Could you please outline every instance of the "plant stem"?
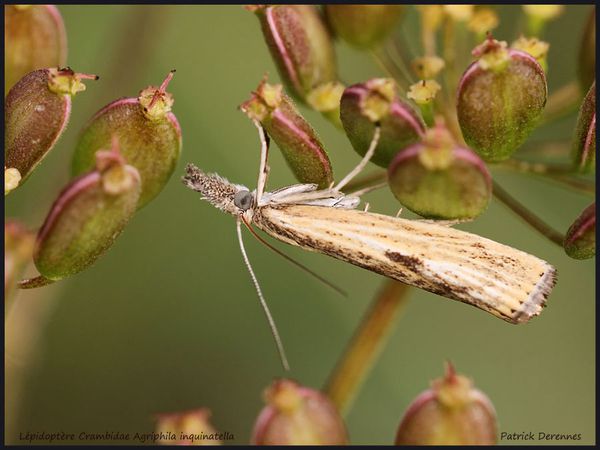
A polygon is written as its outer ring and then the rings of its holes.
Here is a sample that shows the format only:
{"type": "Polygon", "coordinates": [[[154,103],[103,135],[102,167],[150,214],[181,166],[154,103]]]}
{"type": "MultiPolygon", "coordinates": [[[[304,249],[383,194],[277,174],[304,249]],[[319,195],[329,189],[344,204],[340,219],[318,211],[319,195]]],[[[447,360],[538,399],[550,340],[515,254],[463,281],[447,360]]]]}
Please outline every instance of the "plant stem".
{"type": "Polygon", "coordinates": [[[500,186],[497,182],[493,181],[493,192],[494,196],[541,234],[553,242],[561,247],[563,246],[564,236],[545,223],[544,221],[534,214],[527,208],[519,202],[500,186]]]}
{"type": "Polygon", "coordinates": [[[577,109],[582,98],[582,93],[578,81],[572,81],[552,93],[549,97],[540,122],[540,125],[547,124],[559,119],[568,115],[577,109]]]}
{"type": "Polygon", "coordinates": [[[374,365],[388,337],[399,314],[406,303],[410,287],[403,283],[393,280],[386,280],[363,319],[328,380],[324,390],[342,414],[347,413],[366,377],[374,365]]]}

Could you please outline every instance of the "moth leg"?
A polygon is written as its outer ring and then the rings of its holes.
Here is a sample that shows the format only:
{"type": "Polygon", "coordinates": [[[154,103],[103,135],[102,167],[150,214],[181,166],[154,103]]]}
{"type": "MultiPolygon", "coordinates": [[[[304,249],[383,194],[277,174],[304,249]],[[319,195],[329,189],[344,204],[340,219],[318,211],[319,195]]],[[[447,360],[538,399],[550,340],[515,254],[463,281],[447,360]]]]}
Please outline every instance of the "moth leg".
{"type": "Polygon", "coordinates": [[[370,144],[369,148],[357,166],[336,185],[333,189],[335,191],[339,191],[353,179],[357,175],[361,172],[368,163],[372,157],[378,144],[381,132],[381,128],[378,122],[375,127],[374,135],[370,144]]]}
{"type": "Polygon", "coordinates": [[[364,212],[368,212],[370,205],[368,201],[365,205],[364,210],[364,212]]]}
{"type": "Polygon", "coordinates": [[[396,218],[400,217],[401,214],[403,210],[403,208],[400,208],[396,214],[395,216],[396,218]]]}
{"type": "Polygon", "coordinates": [[[267,163],[268,158],[269,146],[270,141],[268,136],[265,132],[259,121],[253,120],[254,125],[257,127],[259,133],[259,137],[261,144],[261,151],[260,164],[257,184],[256,197],[256,204],[259,203],[264,192],[267,180],[269,169],[267,163]]]}

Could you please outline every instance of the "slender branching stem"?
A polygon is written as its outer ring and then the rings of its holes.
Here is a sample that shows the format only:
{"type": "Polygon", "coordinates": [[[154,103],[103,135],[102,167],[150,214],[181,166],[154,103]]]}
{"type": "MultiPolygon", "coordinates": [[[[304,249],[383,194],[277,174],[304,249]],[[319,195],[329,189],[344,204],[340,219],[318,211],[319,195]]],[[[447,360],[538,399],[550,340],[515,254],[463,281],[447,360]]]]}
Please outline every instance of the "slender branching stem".
{"type": "Polygon", "coordinates": [[[359,326],[326,383],[325,391],[342,415],[347,413],[363,382],[373,367],[390,334],[397,319],[406,304],[410,287],[403,283],[393,280],[386,280],[382,288],[378,293],[368,311],[361,321],[359,326]]]}
{"type": "Polygon", "coordinates": [[[497,182],[493,181],[493,192],[494,196],[532,227],[541,234],[556,244],[563,247],[564,235],[555,230],[533,213],[526,207],[519,202],[500,186],[497,182]]]}

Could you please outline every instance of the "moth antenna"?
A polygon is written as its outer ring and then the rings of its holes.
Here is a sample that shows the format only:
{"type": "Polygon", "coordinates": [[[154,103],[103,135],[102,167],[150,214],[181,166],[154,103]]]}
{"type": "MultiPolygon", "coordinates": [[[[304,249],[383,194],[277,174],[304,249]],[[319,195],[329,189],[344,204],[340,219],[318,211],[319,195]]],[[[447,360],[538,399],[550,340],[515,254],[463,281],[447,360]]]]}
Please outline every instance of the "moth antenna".
{"type": "Polygon", "coordinates": [[[348,296],[347,292],[333,283],[316,273],[306,266],[299,262],[295,260],[291,257],[280,250],[273,246],[256,233],[249,223],[242,217],[242,221],[247,228],[254,237],[268,248],[284,258],[285,259],[298,267],[314,277],[319,281],[337,292],[339,294],[345,297],[348,296]]]}
{"type": "Polygon", "coordinates": [[[270,141],[268,136],[265,132],[263,128],[258,120],[253,120],[254,124],[258,130],[259,134],[259,138],[261,143],[261,152],[259,172],[257,184],[256,199],[256,203],[259,204],[265,188],[269,169],[267,165],[269,146],[270,141]]]}
{"type": "Polygon", "coordinates": [[[357,166],[332,189],[335,191],[339,191],[364,169],[372,157],[378,144],[381,132],[381,128],[379,124],[376,124],[373,137],[371,142],[369,148],[357,166]]]}
{"type": "Polygon", "coordinates": [[[285,352],[281,339],[274,320],[271,314],[257,279],[251,265],[244,246],[242,237],[240,220],[237,220],[237,233],[241,252],[246,266],[249,272],[259,298],[262,307],[270,327],[281,361],[283,367],[286,371],[290,370],[289,364],[285,352]]]}

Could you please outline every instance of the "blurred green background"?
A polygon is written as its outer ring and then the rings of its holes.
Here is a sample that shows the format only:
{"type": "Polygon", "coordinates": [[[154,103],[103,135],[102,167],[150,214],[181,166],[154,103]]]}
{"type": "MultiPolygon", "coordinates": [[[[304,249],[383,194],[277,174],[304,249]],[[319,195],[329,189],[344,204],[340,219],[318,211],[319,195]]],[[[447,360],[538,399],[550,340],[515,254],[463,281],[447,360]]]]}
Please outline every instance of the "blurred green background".
{"type": "MultiPolygon", "coordinates": [[[[135,96],[145,85],[159,84],[170,69],[178,69],[169,89],[175,96],[174,111],[183,129],[183,154],[173,178],[160,196],[137,214],[111,250],[87,271],[42,290],[21,293],[6,325],[7,407],[19,407],[7,420],[8,442],[18,442],[17,432],[144,432],[153,430],[152,414],[207,406],[212,410],[215,427],[235,435],[234,443],[246,443],[262,403],[262,390],[282,371],[266,322],[238,250],[234,219],[212,208],[178,181],[188,161],[254,188],[258,166],[259,144],[254,126],[237,108],[267,71],[272,82],[279,79],[254,16],[239,6],[122,6],[59,6],[67,27],[70,67],[102,77],[74,99],[72,117],[65,135],[27,184],[6,199],[6,217],[18,217],[32,227],[39,226],[58,192],[69,178],[70,160],[79,131],[96,110],[118,97],[135,96]]],[[[574,261],[494,200],[487,211],[473,223],[458,226],[534,254],[557,266],[558,283],[542,316],[527,325],[513,326],[471,307],[414,289],[410,302],[348,416],[347,427],[353,444],[392,444],[399,420],[411,400],[443,372],[443,361],[449,359],[490,397],[497,410],[500,432],[581,433],[579,444],[595,443],[595,260],[574,261]]],[[[323,256],[280,245],[292,256],[351,292],[343,299],[247,237],[249,255],[283,337],[293,369],[290,376],[311,387],[321,388],[383,279],[377,275],[323,256]]],[[[496,171],[496,179],[515,196],[563,232],[592,199],[537,179],[496,171]]],[[[579,40],[590,6],[568,6],[564,15],[548,27],[550,92],[574,78],[579,40]]],[[[345,137],[315,112],[301,109],[325,141],[338,177],[359,161],[345,137]]],[[[337,48],[341,77],[348,84],[384,74],[368,55],[339,44],[337,48]]],[[[519,6],[500,6],[501,26],[494,35],[510,42],[517,36],[519,6]]],[[[576,117],[572,115],[535,133],[532,139],[570,138],[576,117]]],[[[272,151],[270,188],[290,184],[294,181],[279,152],[272,151]]],[[[373,211],[394,214],[399,206],[386,190],[366,197],[373,211]]],[[[413,12],[405,19],[406,35],[417,38],[413,12]]]]}

